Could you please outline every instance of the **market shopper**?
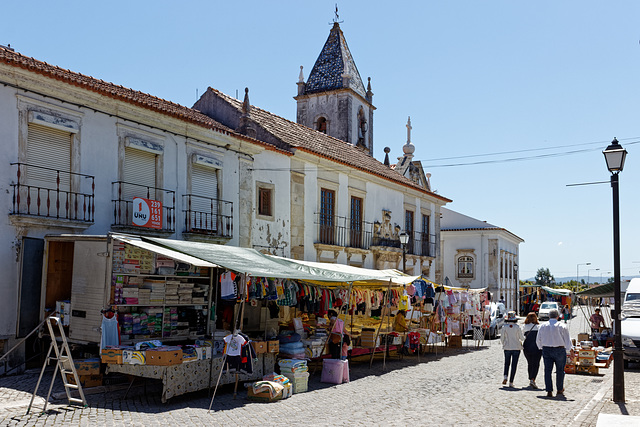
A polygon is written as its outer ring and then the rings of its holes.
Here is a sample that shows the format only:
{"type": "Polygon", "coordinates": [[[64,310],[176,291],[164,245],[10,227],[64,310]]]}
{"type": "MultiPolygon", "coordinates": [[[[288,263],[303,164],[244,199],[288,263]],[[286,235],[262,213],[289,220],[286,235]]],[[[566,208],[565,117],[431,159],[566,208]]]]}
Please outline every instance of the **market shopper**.
{"type": "Polygon", "coordinates": [[[342,355],[341,341],[344,340],[342,336],[344,332],[344,322],[338,318],[338,313],[332,309],[328,310],[329,324],[330,336],[328,345],[330,354],[332,359],[340,359],[342,355]]]}
{"type": "Polygon", "coordinates": [[[602,328],[606,327],[605,324],[603,316],[600,313],[600,309],[596,307],[594,314],[591,315],[590,320],[592,333],[600,332],[602,328]]]}
{"type": "Polygon", "coordinates": [[[508,313],[501,331],[501,340],[503,347],[505,358],[504,368],[503,385],[507,384],[507,379],[509,378],[509,387],[514,387],[513,383],[515,376],[520,353],[523,348],[522,342],[523,342],[525,338],[521,329],[517,322],[516,314],[513,310],[508,313]],[[511,367],[510,376],[508,377],[509,371],[511,367]]]}
{"type": "Polygon", "coordinates": [[[530,312],[527,316],[524,323],[525,323],[523,331],[525,338],[523,345],[523,352],[527,360],[528,366],[528,376],[530,381],[529,386],[534,389],[539,389],[535,381],[539,372],[540,362],[542,355],[542,351],[537,347],[536,340],[539,328],[539,322],[536,313],[530,312]]]}
{"type": "Polygon", "coordinates": [[[567,320],[570,319],[571,315],[571,309],[570,309],[568,304],[562,308],[562,311],[564,323],[567,323],[567,320]]]}
{"type": "Polygon", "coordinates": [[[545,388],[547,392],[547,397],[553,397],[553,388],[552,373],[554,365],[556,369],[556,378],[557,396],[564,396],[564,369],[566,362],[566,356],[568,352],[573,359],[572,349],[572,345],[568,328],[563,324],[558,321],[559,313],[557,309],[552,309],[549,313],[550,318],[548,322],[540,325],[536,340],[538,348],[542,350],[542,355],[544,362],[544,366],[545,388]]]}

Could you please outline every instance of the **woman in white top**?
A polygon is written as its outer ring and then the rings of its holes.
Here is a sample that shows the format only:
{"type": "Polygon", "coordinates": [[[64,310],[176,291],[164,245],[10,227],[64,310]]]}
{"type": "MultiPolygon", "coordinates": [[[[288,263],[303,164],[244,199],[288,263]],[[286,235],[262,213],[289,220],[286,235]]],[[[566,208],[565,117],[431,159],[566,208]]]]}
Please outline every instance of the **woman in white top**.
{"type": "Polygon", "coordinates": [[[522,330],[518,324],[516,314],[513,310],[507,313],[507,319],[505,319],[505,323],[501,331],[501,340],[503,347],[505,358],[503,384],[504,386],[507,382],[507,381],[510,365],[511,369],[509,380],[509,387],[514,387],[513,383],[515,376],[520,352],[523,348],[522,343],[525,339],[522,330]]]}
{"type": "Polygon", "coordinates": [[[528,371],[530,383],[530,387],[534,389],[538,389],[535,381],[539,371],[540,363],[542,352],[537,346],[536,342],[539,326],[539,322],[536,313],[530,312],[525,319],[524,332],[525,339],[523,344],[524,354],[528,363],[528,371]]]}

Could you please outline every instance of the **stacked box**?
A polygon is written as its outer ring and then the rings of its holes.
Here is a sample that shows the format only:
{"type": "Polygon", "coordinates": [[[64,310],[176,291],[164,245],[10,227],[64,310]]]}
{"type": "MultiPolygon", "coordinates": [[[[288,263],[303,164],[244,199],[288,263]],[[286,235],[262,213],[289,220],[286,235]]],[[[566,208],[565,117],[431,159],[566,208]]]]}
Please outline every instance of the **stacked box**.
{"type": "Polygon", "coordinates": [[[590,350],[580,349],[578,352],[578,362],[580,366],[594,366],[595,364],[596,354],[595,350],[590,350]]]}
{"type": "Polygon", "coordinates": [[[123,349],[119,348],[111,347],[107,346],[106,348],[102,349],[101,354],[101,362],[108,364],[123,364],[123,349]]]}
{"type": "MultiPolygon", "coordinates": [[[[89,388],[94,387],[101,386],[103,381],[103,377],[100,373],[96,375],[78,375],[80,383],[83,388],[89,388]]],[[[67,383],[72,384],[76,384],[72,373],[66,373],[66,379],[67,383]]]]}
{"type": "Polygon", "coordinates": [[[89,359],[80,359],[74,360],[74,364],[76,371],[79,376],[83,376],[98,375],[100,374],[100,358],[91,358],[89,359]]]}
{"type": "Polygon", "coordinates": [[[165,286],[165,304],[178,304],[179,302],[178,289],[180,282],[175,280],[167,280],[165,286]]]}
{"type": "Polygon", "coordinates": [[[193,283],[189,283],[181,282],[178,288],[178,295],[180,304],[192,304],[193,283]]]}
{"type": "Polygon", "coordinates": [[[380,339],[379,335],[376,341],[376,331],[372,329],[363,328],[360,338],[361,342],[361,347],[368,348],[372,348],[380,346],[380,339]]]}
{"type": "Polygon", "coordinates": [[[308,391],[308,384],[309,372],[302,372],[298,371],[296,372],[282,372],[282,375],[286,376],[289,380],[292,385],[293,389],[293,394],[295,394],[308,391]]]}
{"type": "Polygon", "coordinates": [[[151,349],[146,351],[146,365],[167,366],[181,364],[183,360],[183,354],[182,349],[174,349],[159,348],[151,350],[151,349]]]}
{"type": "Polygon", "coordinates": [[[267,353],[267,342],[265,341],[251,341],[252,345],[256,353],[256,354],[260,354],[267,353]]]}

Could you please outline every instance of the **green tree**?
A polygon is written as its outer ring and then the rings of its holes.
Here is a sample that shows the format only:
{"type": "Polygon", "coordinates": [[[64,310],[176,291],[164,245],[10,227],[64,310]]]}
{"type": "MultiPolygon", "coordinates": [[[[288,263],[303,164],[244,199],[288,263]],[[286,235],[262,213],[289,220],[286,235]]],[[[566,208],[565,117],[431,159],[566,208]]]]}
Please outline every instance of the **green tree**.
{"type": "Polygon", "coordinates": [[[553,276],[550,272],[548,268],[540,268],[537,272],[535,277],[535,281],[536,285],[545,286],[550,286],[555,283],[555,280],[553,276]]]}

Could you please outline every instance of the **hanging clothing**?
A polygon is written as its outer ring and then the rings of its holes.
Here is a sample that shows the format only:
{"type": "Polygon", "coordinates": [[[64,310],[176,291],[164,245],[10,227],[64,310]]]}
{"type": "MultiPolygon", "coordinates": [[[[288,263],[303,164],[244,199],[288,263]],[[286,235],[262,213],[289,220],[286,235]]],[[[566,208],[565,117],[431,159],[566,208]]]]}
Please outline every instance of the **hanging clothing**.
{"type": "Polygon", "coordinates": [[[224,341],[226,344],[226,354],[229,356],[241,356],[241,351],[242,345],[246,342],[245,338],[240,335],[235,335],[232,334],[225,336],[224,341]]]}
{"type": "Polygon", "coordinates": [[[233,273],[228,271],[220,276],[221,294],[221,299],[236,299],[237,291],[235,281],[236,275],[233,273]]]}
{"type": "Polygon", "coordinates": [[[118,321],[117,316],[109,318],[104,315],[102,316],[101,333],[101,341],[100,346],[101,350],[108,346],[116,346],[120,345],[120,341],[118,321]]]}

